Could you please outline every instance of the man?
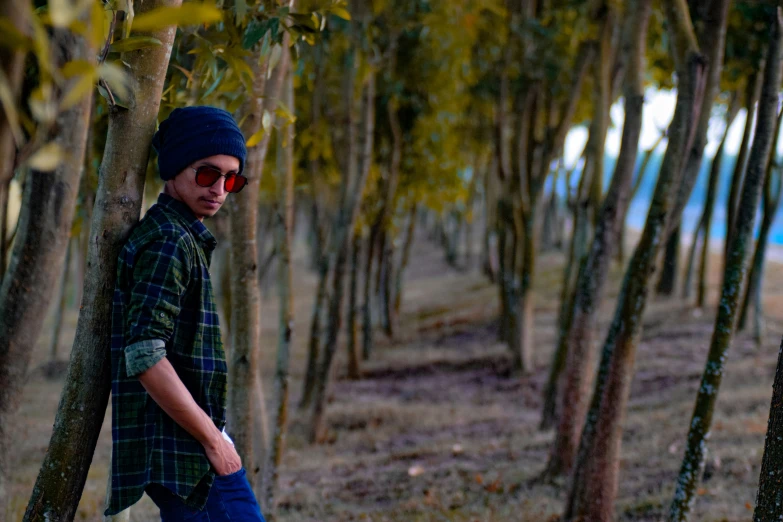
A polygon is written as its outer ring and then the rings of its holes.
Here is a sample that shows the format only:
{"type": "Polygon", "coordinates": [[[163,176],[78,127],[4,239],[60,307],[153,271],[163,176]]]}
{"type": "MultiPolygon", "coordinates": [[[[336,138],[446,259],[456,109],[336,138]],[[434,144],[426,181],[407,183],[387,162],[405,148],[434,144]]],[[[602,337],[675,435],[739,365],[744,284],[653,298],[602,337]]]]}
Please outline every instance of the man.
{"type": "Polygon", "coordinates": [[[243,135],[229,113],[212,107],[191,107],[175,110],[161,125],[153,139],[161,178],[166,181],[163,193],[132,232],[119,257],[112,316],[112,414],[113,430],[111,499],[105,515],[113,515],[136,503],[145,491],[160,509],[162,521],[264,521],[249,484],[239,457],[225,431],[226,409],[226,363],[208,269],[216,241],[201,221],[216,214],[230,192],[239,192],[248,180],[241,174],[247,154],[243,135]]]}

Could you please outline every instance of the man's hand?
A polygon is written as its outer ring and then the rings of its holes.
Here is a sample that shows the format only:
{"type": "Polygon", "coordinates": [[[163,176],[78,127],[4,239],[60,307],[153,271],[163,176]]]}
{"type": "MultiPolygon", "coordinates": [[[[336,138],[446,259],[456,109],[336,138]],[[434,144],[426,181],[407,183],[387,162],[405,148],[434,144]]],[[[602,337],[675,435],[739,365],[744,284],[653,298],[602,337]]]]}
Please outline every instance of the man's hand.
{"type": "Polygon", "coordinates": [[[206,455],[213,467],[217,475],[228,475],[236,472],[240,470],[242,466],[241,460],[233,444],[221,436],[214,443],[205,445],[206,455]]]}
{"type": "Polygon", "coordinates": [[[227,475],[240,470],[242,465],[240,458],[231,442],[226,440],[210,418],[198,405],[179,377],[167,358],[164,358],[139,376],[139,380],[150,395],[169,416],[203,445],[208,459],[218,475],[227,475]]]}

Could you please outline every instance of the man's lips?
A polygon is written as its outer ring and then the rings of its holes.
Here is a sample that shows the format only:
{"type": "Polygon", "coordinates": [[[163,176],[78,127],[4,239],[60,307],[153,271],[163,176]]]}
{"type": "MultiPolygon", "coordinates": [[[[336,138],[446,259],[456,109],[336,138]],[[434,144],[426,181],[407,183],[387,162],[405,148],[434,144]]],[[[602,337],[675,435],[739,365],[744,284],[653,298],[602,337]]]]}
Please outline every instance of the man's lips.
{"type": "Polygon", "coordinates": [[[202,198],[202,201],[209,206],[215,207],[219,207],[223,203],[218,200],[213,200],[202,198]]]}

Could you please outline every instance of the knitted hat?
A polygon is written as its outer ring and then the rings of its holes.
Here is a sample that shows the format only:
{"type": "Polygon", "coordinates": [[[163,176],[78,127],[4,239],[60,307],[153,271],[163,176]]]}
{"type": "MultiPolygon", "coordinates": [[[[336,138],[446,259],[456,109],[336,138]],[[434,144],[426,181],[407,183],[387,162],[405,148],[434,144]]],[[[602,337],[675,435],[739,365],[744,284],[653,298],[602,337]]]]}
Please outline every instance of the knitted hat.
{"type": "Polygon", "coordinates": [[[158,154],[158,164],[160,176],[163,180],[172,179],[190,165],[201,159],[220,154],[236,157],[240,163],[239,172],[242,172],[247,153],[244,136],[230,113],[224,110],[207,106],[194,106],[175,109],[160,125],[152,140],[152,144],[158,154]]]}

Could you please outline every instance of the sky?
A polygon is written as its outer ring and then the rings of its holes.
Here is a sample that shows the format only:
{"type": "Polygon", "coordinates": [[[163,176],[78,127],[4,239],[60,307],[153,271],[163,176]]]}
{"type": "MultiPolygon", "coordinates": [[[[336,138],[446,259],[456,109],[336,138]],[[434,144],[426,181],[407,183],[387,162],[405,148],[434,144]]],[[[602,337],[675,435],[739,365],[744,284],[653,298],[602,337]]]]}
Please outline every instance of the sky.
{"type": "MultiPolygon", "coordinates": [[[[667,91],[650,89],[645,93],[645,104],[643,112],[642,129],[639,146],[644,151],[655,143],[660,133],[659,129],[666,128],[671,120],[674,111],[676,100],[676,90],[667,91]]],[[[606,146],[606,153],[614,158],[618,156],[621,144],[622,127],[624,119],[623,102],[621,98],[612,106],[610,114],[613,123],[607,135],[606,146]]],[[[586,126],[579,126],[572,129],[567,137],[565,147],[565,163],[569,169],[578,160],[588,136],[588,132],[586,126]]],[[[747,113],[743,108],[738,114],[729,132],[725,152],[729,155],[735,155],[739,149],[747,113]]],[[[705,151],[708,158],[714,155],[722,136],[724,124],[714,117],[708,132],[708,144],[705,151]]],[[[778,154],[783,154],[783,139],[777,143],[778,154]]],[[[665,139],[659,146],[659,151],[665,150],[665,139]]]]}

